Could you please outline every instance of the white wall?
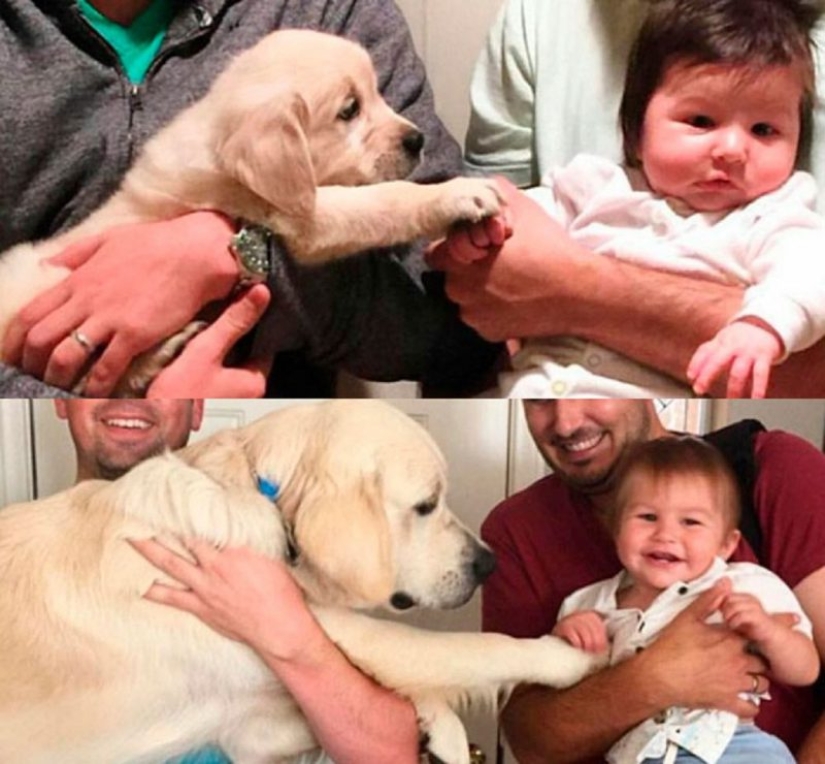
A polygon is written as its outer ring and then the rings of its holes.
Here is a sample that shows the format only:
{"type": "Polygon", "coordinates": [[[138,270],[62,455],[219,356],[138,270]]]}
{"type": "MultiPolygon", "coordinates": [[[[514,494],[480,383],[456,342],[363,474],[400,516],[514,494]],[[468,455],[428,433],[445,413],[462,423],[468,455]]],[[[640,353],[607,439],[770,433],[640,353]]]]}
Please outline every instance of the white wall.
{"type": "Polygon", "coordinates": [[[395,0],[408,20],[417,49],[425,63],[435,94],[437,112],[453,135],[462,145],[469,118],[469,86],[472,69],[495,14],[502,4],[502,0],[395,0]]]}

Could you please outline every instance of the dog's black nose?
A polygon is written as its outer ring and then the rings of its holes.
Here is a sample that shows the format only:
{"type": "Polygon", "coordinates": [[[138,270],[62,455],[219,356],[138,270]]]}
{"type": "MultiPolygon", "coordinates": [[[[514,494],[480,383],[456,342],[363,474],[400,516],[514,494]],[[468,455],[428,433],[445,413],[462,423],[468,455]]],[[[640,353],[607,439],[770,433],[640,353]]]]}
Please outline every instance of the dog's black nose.
{"type": "Polygon", "coordinates": [[[405,151],[412,157],[418,157],[423,148],[425,139],[423,134],[418,130],[411,130],[406,133],[402,140],[402,144],[405,151]]]}
{"type": "Polygon", "coordinates": [[[494,571],[496,564],[495,556],[490,550],[480,546],[473,561],[472,568],[475,579],[480,583],[484,581],[494,571]]]}
{"type": "Polygon", "coordinates": [[[415,605],[415,600],[407,594],[403,592],[395,592],[390,599],[390,603],[396,610],[405,610],[411,608],[415,605]]]}

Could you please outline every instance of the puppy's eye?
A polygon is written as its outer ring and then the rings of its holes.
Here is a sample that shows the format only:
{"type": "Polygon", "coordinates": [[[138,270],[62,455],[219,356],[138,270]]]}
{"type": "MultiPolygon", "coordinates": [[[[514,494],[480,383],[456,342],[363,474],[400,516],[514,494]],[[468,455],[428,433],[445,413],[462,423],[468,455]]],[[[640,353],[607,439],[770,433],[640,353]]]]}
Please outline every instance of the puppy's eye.
{"type": "Polygon", "coordinates": [[[348,122],[357,117],[360,112],[360,103],[356,97],[350,97],[345,102],[341,109],[339,111],[337,116],[340,120],[348,122]]]}
{"type": "Polygon", "coordinates": [[[434,498],[426,501],[420,502],[413,507],[414,511],[420,516],[425,516],[433,512],[436,508],[438,504],[438,500],[434,498]]]}

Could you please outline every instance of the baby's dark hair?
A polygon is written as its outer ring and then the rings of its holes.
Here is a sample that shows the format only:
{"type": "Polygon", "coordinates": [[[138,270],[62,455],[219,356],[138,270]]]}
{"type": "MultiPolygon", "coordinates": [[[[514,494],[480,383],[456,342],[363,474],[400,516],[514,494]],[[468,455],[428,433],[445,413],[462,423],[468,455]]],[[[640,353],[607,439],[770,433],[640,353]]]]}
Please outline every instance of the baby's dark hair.
{"type": "Polygon", "coordinates": [[[631,50],[619,116],[623,139],[624,158],[627,166],[640,166],[638,157],[645,114],[652,95],[661,84],[668,68],[677,62],[690,65],[721,64],[746,67],[753,69],[790,65],[798,68],[803,86],[803,98],[800,104],[800,138],[796,163],[807,155],[810,146],[815,88],[815,70],[811,32],[821,13],[821,3],[813,0],[650,0],[650,9],[631,50]]]}
{"type": "Polygon", "coordinates": [[[692,436],[668,436],[638,443],[628,449],[618,473],[616,499],[613,516],[613,525],[615,531],[625,509],[634,479],[640,477],[653,482],[674,477],[683,477],[703,479],[711,483],[717,490],[717,503],[724,515],[726,528],[731,531],[738,527],[741,513],[740,494],[736,477],[722,453],[713,446],[700,438],[692,436]]]}

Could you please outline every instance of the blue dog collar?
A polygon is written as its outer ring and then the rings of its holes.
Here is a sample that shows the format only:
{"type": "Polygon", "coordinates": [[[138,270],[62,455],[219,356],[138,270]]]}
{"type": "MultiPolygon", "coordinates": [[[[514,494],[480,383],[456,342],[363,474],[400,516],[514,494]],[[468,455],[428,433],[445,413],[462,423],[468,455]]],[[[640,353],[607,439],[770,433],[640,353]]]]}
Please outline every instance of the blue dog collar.
{"type": "Polygon", "coordinates": [[[279,484],[259,475],[255,475],[257,487],[260,493],[269,500],[274,502],[277,498],[280,492],[280,488],[279,484]]]}

